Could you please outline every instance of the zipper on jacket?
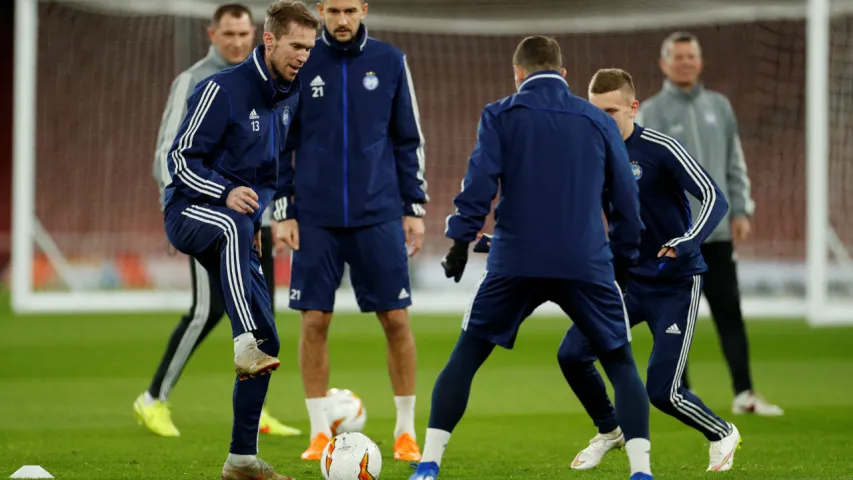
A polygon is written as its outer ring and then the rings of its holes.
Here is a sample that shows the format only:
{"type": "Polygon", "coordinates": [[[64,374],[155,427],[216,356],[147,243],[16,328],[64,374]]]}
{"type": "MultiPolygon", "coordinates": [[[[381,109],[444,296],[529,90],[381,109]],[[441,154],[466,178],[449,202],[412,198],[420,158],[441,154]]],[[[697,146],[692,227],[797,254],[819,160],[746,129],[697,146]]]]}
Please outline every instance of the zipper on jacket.
{"type": "Polygon", "coordinates": [[[348,132],[347,128],[348,120],[348,109],[347,94],[348,90],[347,83],[347,60],[345,56],[342,61],[342,91],[343,113],[342,117],[343,121],[343,204],[344,226],[348,226],[348,132]]]}
{"type": "Polygon", "coordinates": [[[696,113],[695,105],[692,100],[689,105],[690,116],[691,116],[692,131],[695,141],[695,150],[694,155],[699,163],[707,169],[708,167],[705,161],[705,153],[702,149],[702,145],[698,127],[698,119],[696,113]]]}

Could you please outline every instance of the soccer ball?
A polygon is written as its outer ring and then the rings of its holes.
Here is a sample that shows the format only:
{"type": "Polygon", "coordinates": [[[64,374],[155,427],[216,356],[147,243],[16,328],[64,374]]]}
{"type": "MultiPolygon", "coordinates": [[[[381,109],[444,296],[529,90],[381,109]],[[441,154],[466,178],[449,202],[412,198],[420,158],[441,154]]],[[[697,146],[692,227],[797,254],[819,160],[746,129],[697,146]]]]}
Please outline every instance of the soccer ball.
{"type": "Polygon", "coordinates": [[[325,480],[375,480],[379,479],[382,463],[381,454],[378,447],[370,438],[359,432],[348,432],[336,436],[328,443],[323,452],[320,463],[321,472],[325,480]]]}
{"type": "Polygon", "coordinates": [[[333,388],[327,392],[326,409],[327,415],[333,436],[343,433],[350,432],[361,432],[366,422],[367,414],[363,403],[360,398],[351,391],[347,389],[341,389],[333,388]]]}

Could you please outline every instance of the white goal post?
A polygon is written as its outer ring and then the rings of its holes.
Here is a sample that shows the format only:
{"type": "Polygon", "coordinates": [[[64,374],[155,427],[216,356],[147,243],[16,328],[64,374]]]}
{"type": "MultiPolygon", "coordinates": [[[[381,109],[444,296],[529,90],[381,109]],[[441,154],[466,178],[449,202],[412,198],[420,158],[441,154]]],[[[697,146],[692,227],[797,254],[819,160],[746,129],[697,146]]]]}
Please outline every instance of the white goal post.
{"type": "MultiPolygon", "coordinates": [[[[645,31],[770,22],[782,22],[796,31],[804,23],[802,38],[805,50],[804,126],[792,115],[784,127],[804,129],[804,144],[796,144],[805,159],[802,172],[790,176],[798,183],[775,187],[804,190],[804,226],[804,238],[790,250],[801,260],[781,259],[770,268],[752,268],[752,259],[767,245],[796,244],[786,238],[788,230],[780,227],[767,243],[757,244],[741,259],[741,278],[758,286],[745,294],[743,310],[749,318],[805,317],[813,325],[853,324],[853,267],[847,250],[853,243],[849,227],[836,231],[848,217],[839,214],[846,206],[833,198],[835,168],[832,159],[853,158],[853,131],[838,133],[846,128],[853,129],[853,101],[853,86],[839,93],[831,59],[846,56],[842,80],[853,83],[853,0],[772,0],[721,5],[709,0],[642,2],[619,0],[619,8],[598,8],[591,2],[565,2],[581,10],[555,12],[554,2],[533,1],[521,12],[511,9],[512,2],[496,0],[494,10],[483,16],[483,9],[448,12],[417,2],[421,10],[378,6],[367,17],[371,31],[425,44],[439,37],[443,46],[475,37],[485,46],[490,38],[502,37],[514,41],[526,34],[590,35],[589,51],[567,58],[567,67],[572,69],[572,59],[597,55],[595,40],[604,35],[642,35],[645,31]],[[763,292],[767,278],[785,270],[802,291],[763,292]],[[832,23],[838,17],[846,18],[841,29],[832,23]],[[833,40],[839,31],[845,38],[833,40]]],[[[155,19],[157,28],[175,28],[175,46],[185,34],[168,19],[187,18],[197,22],[208,18],[218,2],[211,0],[15,0],[13,215],[12,257],[10,274],[12,309],[18,313],[53,312],[131,312],[183,310],[190,304],[189,285],[146,288],[108,288],[83,279],[82,269],[68,254],[68,245],[123,242],[138,234],[128,231],[105,231],[58,234],[48,223],[37,192],[57,184],[37,181],[45,155],[39,153],[41,116],[48,110],[40,106],[43,57],[52,54],[40,41],[44,15],[103,15],[110,18],[155,19]],[[54,272],[56,285],[45,289],[36,284],[37,257],[54,272]]],[[[430,247],[415,263],[419,279],[413,288],[414,311],[461,313],[470,301],[471,288],[483,267],[482,258],[473,257],[462,285],[445,280],[437,265],[447,243],[437,228],[451,207],[448,194],[428,209],[430,247]]],[[[428,140],[427,171],[431,189],[456,190],[466,157],[446,159],[440,174],[433,174],[428,140]]],[[[442,107],[429,105],[428,73],[416,64],[413,68],[422,115],[441,115],[442,107]]],[[[457,130],[424,133],[458,143],[460,152],[471,148],[474,126],[466,119],[457,130]]],[[[785,84],[789,50],[773,52],[775,65],[767,79],[785,84]]],[[[623,44],[634,49],[623,57],[640,54],[652,65],[661,37],[655,36],[657,43],[638,48],[628,36],[623,44]]],[[[338,294],[340,311],[357,310],[352,292],[345,287],[338,294]]],[[[262,19],[267,1],[249,0],[256,19],[262,19]]],[[[286,310],[286,288],[277,293],[277,309],[286,310]]],[[[752,133],[768,136],[760,141],[775,142],[774,137],[758,125],[752,133]]],[[[508,61],[510,53],[500,49],[487,55],[508,61]]],[[[142,160],[138,167],[140,177],[147,175],[150,165],[142,160]]],[[[159,103],[166,98],[159,89],[148,96],[159,103]]],[[[156,209],[156,198],[139,199],[156,209]]],[[[551,304],[539,310],[548,314],[557,311],[551,304]]],[[[453,88],[478,89],[463,82],[453,88]]],[[[59,121],[77,122],[79,118],[64,118],[59,121]]],[[[95,75],[123,74],[106,71],[95,75]]],[[[575,93],[583,94],[583,88],[574,87],[575,93]]],[[[139,158],[153,158],[153,151],[139,158]]],[[[759,202],[758,209],[771,208],[759,202]]],[[[161,103],[147,108],[161,109],[161,103]]]]}

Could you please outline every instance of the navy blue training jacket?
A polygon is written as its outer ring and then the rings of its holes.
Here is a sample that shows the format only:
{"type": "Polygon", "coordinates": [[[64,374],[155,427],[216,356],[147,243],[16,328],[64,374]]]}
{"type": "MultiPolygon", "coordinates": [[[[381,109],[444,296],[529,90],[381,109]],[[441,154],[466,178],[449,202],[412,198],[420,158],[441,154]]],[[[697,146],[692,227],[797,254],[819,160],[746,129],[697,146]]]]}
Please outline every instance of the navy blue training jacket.
{"type": "Polygon", "coordinates": [[[295,150],[295,167],[285,171],[282,182],[287,187],[276,199],[274,216],[278,220],[297,218],[300,223],[324,227],[356,227],[376,224],[408,216],[423,216],[428,199],[424,174],[424,141],[419,122],[419,114],[411,77],[404,54],[393,46],[369,37],[366,28],[362,25],[353,41],[345,44],[338,42],[324,30],[299,74],[302,79],[301,107],[288,142],[288,150],[295,150]]]}
{"type": "Polygon", "coordinates": [[[706,272],[707,268],[701,254],[700,247],[724,217],[728,209],[728,203],[723,193],[704,168],[673,138],[651,129],[647,129],[635,124],[635,128],[631,136],[625,141],[634,177],[638,181],[641,217],[646,229],[641,242],[638,265],[630,270],[631,274],[650,277],[686,277],[706,272]],[[693,223],[686,192],[701,201],[701,207],[693,223]],[[665,246],[676,249],[676,258],[657,257],[658,252],[665,246]]]}
{"type": "Polygon", "coordinates": [[[462,191],[453,200],[458,211],[448,217],[446,235],[452,239],[471,243],[482,228],[499,188],[500,199],[495,211],[496,224],[487,266],[487,272],[507,276],[576,279],[598,282],[615,280],[612,262],[614,254],[631,266],[636,261],[643,225],[640,218],[637,183],[632,176],[625,145],[614,119],[585,100],[572,94],[558,72],[546,71],[531,75],[520,85],[518,93],[486,106],[481,115],[477,142],[470,157],[462,191]],[[604,201],[612,205],[612,214],[620,220],[608,239],[602,217],[604,201]]]}
{"type": "Polygon", "coordinates": [[[256,226],[260,225],[262,214],[273,198],[278,187],[279,165],[288,131],[299,105],[299,78],[287,84],[275,82],[268,71],[264,59],[265,47],[260,44],[246,61],[214,74],[199,82],[188,101],[187,113],[167,156],[171,181],[165,188],[165,205],[196,203],[224,205],[230,191],[239,186],[251,187],[258,195],[259,207],[252,216],[256,226]]]}

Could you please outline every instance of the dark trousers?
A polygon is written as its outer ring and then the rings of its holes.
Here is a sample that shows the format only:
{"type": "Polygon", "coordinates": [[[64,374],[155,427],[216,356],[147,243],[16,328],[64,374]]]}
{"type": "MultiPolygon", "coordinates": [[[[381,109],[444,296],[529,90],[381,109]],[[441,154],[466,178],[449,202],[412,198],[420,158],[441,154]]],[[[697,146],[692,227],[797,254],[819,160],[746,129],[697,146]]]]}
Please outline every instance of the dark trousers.
{"type": "MultiPolygon", "coordinates": [[[[220,286],[211,283],[211,278],[207,271],[193,258],[189,257],[190,270],[192,281],[192,306],[182,317],[172,333],[164,354],[156,371],[148,390],[151,396],[166,401],[192,354],[210,332],[221,320],[225,312],[225,308],[220,286]]],[[[271,228],[265,225],[262,229],[262,255],[260,260],[270,297],[275,306],[275,279],[272,249],[273,243],[271,228]]]]}
{"type": "MultiPolygon", "coordinates": [[[[702,245],[701,252],[709,269],[705,275],[703,293],[708,302],[724,355],[730,371],[735,395],[753,388],[750,370],[749,352],[747,335],[740,304],[740,295],[737,276],[737,267],[734,258],[734,249],[731,241],[725,242],[712,242],[702,245]]],[[[689,388],[686,368],[682,379],[685,387],[689,388]]]]}

